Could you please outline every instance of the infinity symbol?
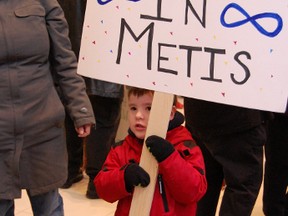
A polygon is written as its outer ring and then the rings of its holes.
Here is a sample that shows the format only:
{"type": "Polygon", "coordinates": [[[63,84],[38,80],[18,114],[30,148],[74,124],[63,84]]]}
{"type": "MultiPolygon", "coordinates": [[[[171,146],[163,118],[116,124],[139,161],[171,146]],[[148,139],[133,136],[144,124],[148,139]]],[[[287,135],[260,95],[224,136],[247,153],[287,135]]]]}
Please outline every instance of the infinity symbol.
{"type": "Polygon", "coordinates": [[[231,28],[246,24],[247,22],[251,22],[254,27],[261,33],[269,37],[273,37],[277,36],[282,29],[283,25],[283,23],[282,19],[278,14],[274,13],[268,13],[268,12],[255,15],[251,17],[244,9],[235,3],[231,3],[225,7],[221,15],[220,19],[221,23],[224,27],[231,28]],[[244,15],[247,19],[241,20],[230,24],[226,23],[225,18],[226,12],[231,8],[233,8],[237,10],[244,15]],[[271,18],[276,20],[278,24],[276,29],[274,31],[270,32],[264,29],[256,20],[258,19],[262,19],[263,18],[271,18]]]}
{"type": "MultiPolygon", "coordinates": [[[[101,0],[97,0],[97,1],[100,5],[104,5],[107,4],[113,0],[105,0],[107,1],[103,0],[105,1],[101,0]]],[[[127,1],[137,2],[141,0],[139,0],[129,0],[127,1]]]]}

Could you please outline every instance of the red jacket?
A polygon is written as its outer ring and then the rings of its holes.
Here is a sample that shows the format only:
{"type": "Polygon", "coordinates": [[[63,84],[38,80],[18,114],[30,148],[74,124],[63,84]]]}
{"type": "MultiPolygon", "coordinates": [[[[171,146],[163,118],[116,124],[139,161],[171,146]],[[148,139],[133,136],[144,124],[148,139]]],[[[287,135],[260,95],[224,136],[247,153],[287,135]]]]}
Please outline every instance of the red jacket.
{"type": "MultiPolygon", "coordinates": [[[[187,129],[182,126],[180,126],[168,131],[166,139],[173,144],[176,150],[167,158],[159,164],[159,173],[150,213],[150,216],[191,216],[195,215],[197,204],[201,197],[205,194],[207,187],[206,179],[204,173],[204,162],[202,154],[199,147],[195,145],[195,143],[187,129]],[[159,193],[159,181],[161,177],[164,189],[166,194],[164,196],[159,193]],[[168,202],[168,206],[164,204],[168,202]]],[[[94,180],[95,185],[98,195],[105,200],[112,203],[118,201],[117,209],[114,216],[128,216],[132,198],[132,194],[127,192],[125,188],[124,175],[124,167],[132,160],[139,163],[142,149],[142,143],[135,137],[128,135],[123,142],[113,147],[107,157],[102,169],[94,180]]]]}

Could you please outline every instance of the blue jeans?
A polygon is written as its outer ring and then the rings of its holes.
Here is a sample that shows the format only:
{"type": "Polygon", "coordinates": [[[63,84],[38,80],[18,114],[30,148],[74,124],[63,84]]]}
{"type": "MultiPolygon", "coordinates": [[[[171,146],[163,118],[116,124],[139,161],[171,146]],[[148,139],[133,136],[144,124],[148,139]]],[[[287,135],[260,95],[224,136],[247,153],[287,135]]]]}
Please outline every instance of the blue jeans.
{"type": "MultiPolygon", "coordinates": [[[[34,216],[62,216],[64,215],[63,202],[61,195],[59,193],[58,189],[46,193],[35,196],[31,196],[27,190],[27,193],[32,207],[33,213],[34,216]]],[[[14,200],[0,200],[0,216],[14,216],[14,200]]]]}

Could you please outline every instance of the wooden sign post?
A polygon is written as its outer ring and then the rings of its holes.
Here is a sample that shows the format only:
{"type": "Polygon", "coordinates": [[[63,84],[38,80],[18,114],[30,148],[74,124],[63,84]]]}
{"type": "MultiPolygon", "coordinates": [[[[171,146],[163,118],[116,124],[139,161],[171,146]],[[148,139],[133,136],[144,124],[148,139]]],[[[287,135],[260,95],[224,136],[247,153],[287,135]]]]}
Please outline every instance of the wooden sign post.
{"type": "MultiPolygon", "coordinates": [[[[140,161],[140,165],[150,176],[150,183],[146,188],[139,187],[135,187],[131,206],[129,216],[149,216],[152,202],[156,183],[158,170],[158,163],[151,153],[148,150],[144,143],[140,161]]],[[[173,102],[174,95],[160,92],[155,92],[154,94],[153,101],[150,113],[148,125],[146,133],[145,139],[151,135],[157,135],[165,139],[166,135],[173,102]]]]}

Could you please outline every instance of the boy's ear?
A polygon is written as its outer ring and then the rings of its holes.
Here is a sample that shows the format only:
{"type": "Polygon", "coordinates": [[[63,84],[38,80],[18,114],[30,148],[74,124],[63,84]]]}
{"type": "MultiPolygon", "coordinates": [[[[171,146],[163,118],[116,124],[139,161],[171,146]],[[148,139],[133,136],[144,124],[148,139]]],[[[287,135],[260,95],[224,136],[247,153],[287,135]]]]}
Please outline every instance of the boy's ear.
{"type": "Polygon", "coordinates": [[[174,117],[176,112],[176,106],[173,105],[172,108],[170,115],[170,119],[171,121],[174,117]]]}

